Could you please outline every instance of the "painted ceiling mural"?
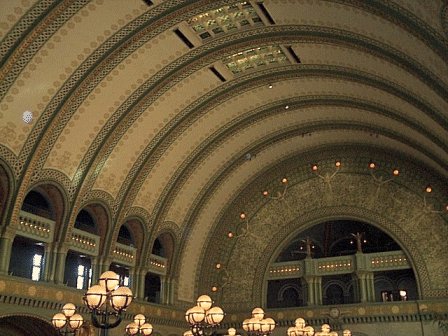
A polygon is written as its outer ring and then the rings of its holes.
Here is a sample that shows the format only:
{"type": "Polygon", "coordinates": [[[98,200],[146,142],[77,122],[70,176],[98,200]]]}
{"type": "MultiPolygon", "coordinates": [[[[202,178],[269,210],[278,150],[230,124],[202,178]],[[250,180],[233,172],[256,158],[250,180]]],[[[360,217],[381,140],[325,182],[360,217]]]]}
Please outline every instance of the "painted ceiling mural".
{"type": "MultiPolygon", "coordinates": [[[[447,279],[437,275],[440,270],[433,253],[447,257],[448,245],[442,238],[433,252],[418,246],[419,232],[411,229],[424,224],[437,237],[448,236],[448,44],[447,1],[269,0],[234,1],[230,0],[62,0],[0,0],[1,71],[0,76],[0,159],[17,181],[11,192],[13,205],[2,221],[16,224],[23,198],[33,186],[50,181],[60,186],[66,198],[67,223],[61,233],[66,236],[72,229],[76,214],[86,204],[101,201],[109,209],[115,238],[120,224],[133,215],[144,220],[147,246],[161,232],[168,229],[176,234],[174,271],[179,283],[176,294],[179,301],[192,301],[198,291],[209,289],[215,279],[214,262],[221,261],[233,277],[249,268],[241,291],[247,295],[261,286],[258,261],[264,253],[275,253],[270,240],[273,236],[278,244],[319,218],[329,216],[359,218],[378,225],[403,244],[415,248],[414,262],[426,296],[448,295],[447,279]],[[227,234],[242,212],[249,215],[259,238],[229,239],[227,234]],[[267,187],[275,193],[286,175],[291,193],[277,194],[290,202],[267,202],[261,193],[267,187]],[[367,164],[373,160],[386,172],[401,169],[398,178],[374,176],[367,164]],[[432,185],[431,197],[425,194],[425,186],[432,185]],[[421,218],[419,213],[436,216],[421,218]],[[332,166],[339,159],[342,167],[332,166]],[[240,261],[241,254],[251,256],[240,261]]],[[[239,302],[229,286],[224,293],[228,304],[239,302]]]]}

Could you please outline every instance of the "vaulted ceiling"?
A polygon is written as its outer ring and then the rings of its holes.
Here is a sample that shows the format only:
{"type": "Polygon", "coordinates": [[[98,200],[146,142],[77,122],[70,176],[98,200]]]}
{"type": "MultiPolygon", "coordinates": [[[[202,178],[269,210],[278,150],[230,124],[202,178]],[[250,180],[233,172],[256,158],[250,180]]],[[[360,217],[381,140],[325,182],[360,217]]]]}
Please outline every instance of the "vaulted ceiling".
{"type": "MultiPolygon", "coordinates": [[[[74,213],[67,225],[73,225],[74,216],[86,204],[100,201],[108,207],[116,227],[127,218],[138,217],[145,221],[148,242],[167,228],[176,234],[176,273],[183,282],[178,289],[179,300],[191,300],[197,288],[193,285],[204,273],[201,268],[206,262],[211,270],[214,263],[205,257],[218,244],[221,255],[233,255],[225,247],[230,217],[251,207],[252,197],[259,197],[264,183],[274,190],[283,175],[301,175],[304,182],[314,177],[309,164],[338,160],[353,173],[371,158],[390,168],[408,164],[409,180],[421,178],[418,187],[429,183],[446,186],[448,175],[448,6],[446,1],[268,0],[263,1],[183,0],[91,0],[1,0],[0,21],[1,51],[0,157],[11,169],[18,183],[14,186],[15,208],[19,208],[25,194],[36,184],[51,181],[61,186],[66,194],[68,211],[74,213]]],[[[447,191],[439,188],[437,197],[442,203],[448,199],[447,191]]]]}

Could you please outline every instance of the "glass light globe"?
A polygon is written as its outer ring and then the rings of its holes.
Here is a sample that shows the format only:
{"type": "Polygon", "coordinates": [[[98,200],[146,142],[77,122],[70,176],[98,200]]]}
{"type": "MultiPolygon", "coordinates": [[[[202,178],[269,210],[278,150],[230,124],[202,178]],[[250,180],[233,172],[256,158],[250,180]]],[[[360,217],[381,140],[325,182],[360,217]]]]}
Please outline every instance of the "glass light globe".
{"type": "Polygon", "coordinates": [[[249,325],[250,319],[245,319],[242,324],[242,327],[244,331],[248,332],[249,330],[249,325]]]}
{"type": "Polygon", "coordinates": [[[236,329],[234,328],[229,328],[227,332],[227,335],[230,336],[235,336],[236,334],[236,329]]]}
{"type": "Polygon", "coordinates": [[[125,310],[129,305],[132,301],[133,296],[132,292],[128,287],[122,286],[123,287],[119,287],[111,293],[111,304],[114,310],[118,311],[125,310]]]}
{"type": "Polygon", "coordinates": [[[91,287],[90,287],[86,293],[84,299],[85,302],[89,308],[90,309],[96,309],[103,305],[106,300],[107,296],[107,293],[105,288],[99,285],[95,285],[91,287]]]}
{"type": "Polygon", "coordinates": [[[263,319],[259,321],[260,323],[260,331],[262,331],[264,333],[269,331],[269,325],[265,319],[263,319]]]}
{"type": "Polygon", "coordinates": [[[295,327],[289,327],[287,330],[287,336],[296,336],[295,331],[295,327]]]}
{"type": "Polygon", "coordinates": [[[184,336],[193,336],[192,331],[190,330],[188,330],[184,332],[183,335],[184,336]]]}
{"type": "Polygon", "coordinates": [[[306,323],[304,319],[302,318],[297,318],[295,321],[295,326],[301,329],[303,329],[304,328],[306,323]]]}
{"type": "Polygon", "coordinates": [[[206,314],[206,322],[211,325],[216,325],[222,322],[222,321],[224,317],[224,313],[222,309],[220,307],[216,306],[209,309],[206,314]]]}
{"type": "Polygon", "coordinates": [[[148,323],[144,323],[144,324],[140,326],[140,329],[144,336],[145,335],[151,335],[153,331],[153,327],[152,324],[148,323]]]}
{"type": "Polygon", "coordinates": [[[132,322],[127,325],[125,330],[128,335],[136,335],[139,331],[139,327],[137,323],[133,322],[132,322]]]}
{"type": "Polygon", "coordinates": [[[329,333],[330,332],[330,328],[329,324],[323,324],[321,327],[322,332],[327,333],[329,333]]]}
{"type": "Polygon", "coordinates": [[[139,326],[143,325],[145,323],[146,319],[144,315],[142,314],[138,314],[134,316],[134,322],[139,326]]]}
{"type": "Polygon", "coordinates": [[[67,321],[67,320],[66,316],[62,313],[58,313],[53,316],[52,321],[53,326],[57,329],[60,329],[64,327],[67,321]]]}
{"type": "Polygon", "coordinates": [[[100,277],[99,278],[99,285],[106,289],[107,291],[111,291],[116,289],[119,285],[119,275],[112,271],[107,271],[103,273],[102,273],[100,277]]]}
{"type": "Polygon", "coordinates": [[[69,325],[71,329],[75,330],[79,329],[82,326],[83,322],[83,317],[79,314],[75,314],[69,318],[69,325]]]}
{"type": "Polygon", "coordinates": [[[262,320],[263,319],[265,314],[263,309],[261,308],[256,308],[252,310],[252,317],[258,319],[258,320],[262,320]]]}
{"type": "MultiPolygon", "coordinates": [[[[267,318],[262,320],[261,321],[261,331],[264,333],[269,333],[273,331],[275,327],[275,321],[271,318],[267,318]]],[[[300,334],[295,334],[298,335],[300,334]]]]}
{"type": "Polygon", "coordinates": [[[67,303],[63,306],[62,310],[63,314],[67,317],[70,317],[74,315],[76,310],[76,308],[74,304],[70,303],[67,303]]]}
{"type": "Polygon", "coordinates": [[[187,311],[188,315],[186,313],[187,322],[189,322],[191,324],[196,324],[201,322],[205,319],[205,315],[206,315],[205,311],[202,307],[198,306],[196,306],[191,308],[187,311]]]}
{"type": "MultiPolygon", "coordinates": [[[[314,329],[314,328],[310,326],[306,326],[304,329],[304,335],[307,336],[313,336],[315,334],[314,329]]],[[[336,336],[338,335],[336,332],[336,336]]]]}
{"type": "Polygon", "coordinates": [[[275,329],[276,324],[274,320],[271,318],[266,318],[265,321],[266,322],[268,327],[268,331],[271,332],[275,329]]]}
{"type": "Polygon", "coordinates": [[[256,318],[252,317],[254,318],[249,319],[248,327],[249,325],[249,331],[259,331],[261,328],[260,320],[257,318],[256,318]]]}
{"type": "Polygon", "coordinates": [[[189,309],[185,312],[185,318],[188,323],[191,323],[190,314],[191,316],[191,311],[193,308],[193,307],[189,309]]]}
{"type": "Polygon", "coordinates": [[[211,307],[213,302],[211,298],[207,295],[201,295],[197,300],[197,306],[198,306],[202,307],[205,311],[209,310],[211,307]]]}

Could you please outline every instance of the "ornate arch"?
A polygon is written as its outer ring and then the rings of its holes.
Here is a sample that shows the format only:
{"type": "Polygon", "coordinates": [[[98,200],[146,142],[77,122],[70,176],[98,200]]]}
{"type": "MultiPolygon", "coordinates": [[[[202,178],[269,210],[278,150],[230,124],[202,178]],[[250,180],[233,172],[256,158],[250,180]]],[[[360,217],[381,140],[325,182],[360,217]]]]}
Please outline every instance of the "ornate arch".
{"type": "MultiPolygon", "coordinates": [[[[251,218],[253,225],[253,230],[260,238],[252,241],[241,239],[230,243],[231,249],[226,251],[220,251],[221,255],[209,249],[213,260],[226,260],[226,264],[232,266],[229,270],[233,279],[238,279],[238,291],[233,288],[235,284],[228,286],[219,294],[226,305],[237,305],[239,297],[251,298],[249,305],[261,304],[266,276],[265,272],[272,261],[265,256],[274,256],[282,243],[289,240],[300,231],[326,220],[333,219],[350,219],[363,221],[379,228],[389,235],[400,245],[407,255],[416,275],[420,295],[424,298],[446,295],[448,282],[440,272],[443,267],[436,256],[447,252],[448,247],[443,237],[448,231],[444,214],[430,213],[426,216],[420,216],[418,211],[425,211],[423,207],[424,193],[417,176],[408,176],[409,180],[396,180],[382,185],[377,196],[375,192],[375,182],[365,169],[360,172],[359,160],[343,160],[344,167],[332,182],[333,187],[331,192],[323,181],[312,174],[294,181],[294,173],[303,172],[300,168],[290,168],[291,182],[287,197],[295,212],[292,213],[272,202],[255,201],[251,206],[245,197],[247,208],[251,209],[251,218]],[[433,239],[435,246],[427,247],[417,242],[421,239],[433,239]],[[238,274],[245,274],[243,280],[238,274]],[[256,267],[248,267],[252,262],[256,267]],[[247,260],[240,259],[243,254],[247,260]]],[[[232,210],[229,215],[237,212],[232,210]]],[[[243,205],[238,205],[240,210],[243,205]]]]}

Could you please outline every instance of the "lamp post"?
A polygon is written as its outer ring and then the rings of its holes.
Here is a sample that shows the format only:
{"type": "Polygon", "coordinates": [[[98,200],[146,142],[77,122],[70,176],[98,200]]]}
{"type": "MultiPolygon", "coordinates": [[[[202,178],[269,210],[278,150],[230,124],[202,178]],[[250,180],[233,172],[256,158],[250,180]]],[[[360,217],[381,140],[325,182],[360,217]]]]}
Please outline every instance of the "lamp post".
{"type": "Polygon", "coordinates": [[[52,320],[52,324],[57,330],[60,335],[75,335],[77,330],[82,326],[83,322],[83,318],[80,314],[76,314],[76,309],[75,305],[71,303],[66,303],[62,309],[62,313],[58,313],[53,316],[52,320]]]}
{"type": "Polygon", "coordinates": [[[242,326],[243,330],[247,332],[249,335],[258,336],[268,335],[272,333],[276,325],[275,321],[271,318],[264,318],[265,314],[262,308],[256,308],[252,310],[252,318],[247,319],[243,321],[242,326]]]}
{"type": "Polygon", "coordinates": [[[144,315],[142,314],[138,314],[134,316],[134,320],[126,326],[126,335],[151,335],[153,331],[153,327],[150,323],[146,323],[146,319],[144,315]]]}
{"type": "MultiPolygon", "coordinates": [[[[218,306],[212,307],[213,302],[211,298],[207,295],[201,295],[197,300],[197,305],[187,310],[185,314],[186,321],[190,324],[191,335],[196,336],[200,336],[207,335],[209,330],[213,328],[218,326],[222,321],[224,317],[224,313],[222,309],[218,306]]],[[[185,333],[189,335],[189,331],[185,333]]]]}
{"type": "Polygon", "coordinates": [[[112,271],[107,271],[102,274],[99,279],[99,284],[91,286],[87,291],[83,299],[86,305],[91,312],[92,325],[101,329],[100,336],[106,336],[109,329],[117,327],[121,322],[122,319],[121,314],[128,307],[132,300],[132,291],[127,287],[123,286],[119,286],[119,275],[112,271]]]}

